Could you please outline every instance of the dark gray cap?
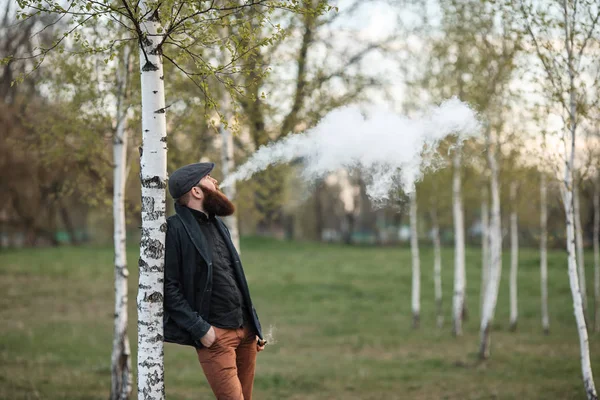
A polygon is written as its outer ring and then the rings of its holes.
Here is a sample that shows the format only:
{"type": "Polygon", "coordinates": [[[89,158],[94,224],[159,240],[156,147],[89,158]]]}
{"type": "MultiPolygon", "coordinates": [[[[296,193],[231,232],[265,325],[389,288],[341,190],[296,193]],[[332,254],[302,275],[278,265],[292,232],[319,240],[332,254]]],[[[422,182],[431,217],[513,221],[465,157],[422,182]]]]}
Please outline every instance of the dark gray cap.
{"type": "Polygon", "coordinates": [[[176,170],[170,175],[168,183],[169,192],[174,199],[180,198],[198,184],[198,182],[212,171],[215,165],[215,164],[211,162],[205,163],[196,163],[187,165],[176,170]]]}

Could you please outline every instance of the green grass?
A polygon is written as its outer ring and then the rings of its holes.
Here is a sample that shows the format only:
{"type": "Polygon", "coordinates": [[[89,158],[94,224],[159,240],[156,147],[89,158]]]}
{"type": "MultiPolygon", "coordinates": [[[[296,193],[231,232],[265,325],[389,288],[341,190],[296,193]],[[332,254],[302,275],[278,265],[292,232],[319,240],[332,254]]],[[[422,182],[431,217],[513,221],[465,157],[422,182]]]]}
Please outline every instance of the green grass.
{"type": "MultiPolygon", "coordinates": [[[[451,336],[452,249],[443,249],[445,327],[439,331],[435,326],[431,249],[422,247],[422,313],[420,330],[411,330],[410,293],[410,251],[405,248],[372,248],[250,239],[242,242],[242,257],[253,297],[264,328],[275,327],[275,342],[258,356],[254,399],[584,399],[578,346],[564,252],[549,254],[551,335],[545,337],[541,331],[539,295],[539,257],[536,250],[521,250],[519,281],[519,323],[517,333],[508,332],[508,257],[506,253],[492,343],[492,358],[486,363],[477,362],[480,272],[480,251],[467,249],[468,316],[463,337],[451,336]]],[[[0,399],[107,399],[110,386],[110,357],[112,342],[113,286],[112,249],[92,247],[68,248],[0,252],[0,399]]],[[[212,398],[193,349],[169,344],[165,346],[166,390],[168,399],[212,398]]],[[[129,250],[130,282],[130,339],[135,353],[136,325],[137,247],[129,250]]],[[[592,367],[600,375],[600,342],[597,335],[591,335],[592,367]]],[[[592,269],[588,261],[588,281],[591,293],[592,269]]]]}

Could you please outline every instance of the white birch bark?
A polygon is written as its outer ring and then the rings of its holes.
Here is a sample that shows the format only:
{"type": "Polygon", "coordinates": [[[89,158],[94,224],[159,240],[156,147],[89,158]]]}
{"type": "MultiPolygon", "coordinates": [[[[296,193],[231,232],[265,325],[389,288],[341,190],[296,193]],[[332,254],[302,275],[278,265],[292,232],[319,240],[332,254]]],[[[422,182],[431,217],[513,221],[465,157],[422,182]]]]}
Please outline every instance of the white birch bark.
{"type": "Polygon", "coordinates": [[[541,300],[542,322],[543,329],[545,334],[549,334],[550,325],[549,322],[548,297],[547,280],[548,280],[547,265],[547,188],[546,177],[544,173],[541,174],[540,193],[540,223],[541,227],[540,246],[540,264],[541,286],[541,300]]]}
{"type": "Polygon", "coordinates": [[[489,281],[490,258],[489,253],[489,243],[490,237],[489,230],[490,228],[487,189],[483,189],[483,198],[481,208],[482,238],[482,277],[480,293],[480,312],[483,313],[483,307],[487,285],[489,281]]]}
{"type": "Polygon", "coordinates": [[[115,135],[113,137],[113,160],[114,164],[113,177],[114,182],[113,197],[114,238],[115,260],[115,305],[113,346],[111,360],[111,400],[128,399],[132,389],[131,357],[129,340],[127,335],[128,313],[128,279],[129,273],[127,268],[126,251],[125,196],[125,185],[127,174],[127,148],[128,138],[126,129],[127,117],[126,91],[127,91],[130,60],[130,46],[124,46],[122,65],[117,69],[118,79],[117,107],[116,118],[117,123],[115,135]]]}
{"type": "Polygon", "coordinates": [[[482,359],[488,358],[490,353],[491,332],[491,326],[494,316],[500,282],[502,266],[502,238],[501,227],[500,198],[498,178],[498,171],[495,153],[490,145],[491,140],[489,132],[487,138],[488,142],[487,146],[488,150],[487,154],[490,171],[491,191],[491,212],[490,235],[490,270],[489,279],[486,292],[480,328],[480,344],[479,357],[482,359]]]}
{"type": "MultiPolygon", "coordinates": [[[[231,130],[221,121],[219,128],[222,141],[221,154],[221,160],[223,176],[224,182],[235,169],[234,148],[233,136],[231,130]]],[[[229,230],[233,244],[239,254],[241,254],[237,213],[224,218],[224,222],[229,230]]],[[[221,101],[221,112],[226,121],[228,121],[233,111],[230,94],[227,92],[227,88],[223,86],[223,93],[221,101]]],[[[236,192],[236,182],[234,181],[229,186],[225,187],[223,191],[230,201],[235,202],[236,192]]],[[[220,57],[220,62],[225,65],[231,62],[226,51],[222,51],[220,57]]],[[[228,30],[224,27],[222,31],[223,38],[228,36],[228,30]]]]}
{"type": "Polygon", "coordinates": [[[412,302],[413,324],[413,328],[418,328],[420,317],[420,261],[418,243],[417,216],[417,212],[416,191],[413,191],[410,195],[410,217],[411,239],[412,269],[412,302]]]}
{"type": "Polygon", "coordinates": [[[140,167],[142,210],[141,208],[142,223],[139,266],[139,284],[137,300],[138,314],[138,399],[143,400],[164,399],[163,328],[163,306],[164,258],[166,223],[165,215],[167,142],[165,96],[162,58],[158,46],[163,37],[158,33],[160,26],[158,13],[147,9],[147,2],[141,2],[141,14],[148,16],[142,22],[141,26],[144,36],[141,41],[140,56],[142,107],[142,145],[140,167]]]}
{"type": "Polygon", "coordinates": [[[517,284],[518,262],[518,220],[516,203],[517,201],[517,186],[516,182],[511,182],[510,190],[511,208],[512,208],[510,217],[511,245],[511,259],[510,282],[510,330],[516,330],[518,318],[518,308],[517,295],[518,291],[517,284]]]}
{"type": "Polygon", "coordinates": [[[580,212],[579,189],[577,182],[574,178],[573,181],[573,195],[575,227],[576,253],[576,259],[578,270],[578,275],[582,299],[583,308],[585,313],[587,309],[586,277],[585,274],[585,264],[583,246],[583,238],[580,212]]]}
{"type": "Polygon", "coordinates": [[[575,251],[574,212],[573,191],[578,189],[574,187],[573,172],[575,156],[577,119],[576,118],[576,92],[573,48],[569,39],[569,19],[567,2],[564,0],[565,44],[567,52],[567,63],[568,61],[570,107],[568,124],[570,139],[565,141],[565,169],[564,184],[561,188],[566,217],[568,264],[568,273],[574,306],[574,310],[580,342],[581,365],[585,391],[589,400],[598,400],[593,377],[590,360],[588,335],[585,318],[582,294],[579,281],[575,251]],[[570,148],[567,152],[566,143],[570,143],[570,148]]]}
{"type": "Polygon", "coordinates": [[[431,214],[432,224],[432,239],[434,250],[434,287],[436,310],[436,325],[440,329],[443,325],[442,294],[442,276],[441,272],[442,268],[441,259],[441,245],[438,220],[436,208],[432,206],[430,214],[431,214]]]}
{"type": "Polygon", "coordinates": [[[594,209],[593,243],[594,257],[594,332],[600,332],[600,251],[599,247],[600,235],[600,190],[597,181],[594,185],[593,205],[594,209]]]}
{"type": "MultiPolygon", "coordinates": [[[[223,180],[225,180],[233,171],[235,167],[234,154],[234,147],[233,136],[230,130],[226,128],[223,123],[220,123],[219,129],[222,141],[222,146],[221,150],[222,162],[223,180]]],[[[237,215],[234,212],[234,214],[223,219],[230,232],[232,241],[239,254],[241,254],[240,247],[237,215]]],[[[233,202],[235,201],[236,193],[236,185],[234,181],[233,183],[223,189],[226,196],[233,202]]],[[[223,113],[226,115],[229,113],[230,107],[228,107],[229,102],[224,99],[223,113]]],[[[228,99],[228,93],[223,96],[228,99]]]]}
{"type": "Polygon", "coordinates": [[[582,371],[584,386],[588,399],[597,399],[597,396],[591,368],[589,349],[589,342],[580,289],[576,262],[575,235],[574,228],[573,191],[571,177],[571,171],[572,159],[566,161],[566,169],[564,181],[564,187],[561,188],[563,193],[563,199],[566,216],[567,243],[568,263],[568,273],[574,306],[574,310],[580,343],[580,354],[582,371]]]}
{"type": "Polygon", "coordinates": [[[457,336],[462,335],[462,321],[464,309],[465,293],[465,288],[466,284],[465,279],[464,230],[464,224],[461,191],[461,175],[460,177],[461,155],[457,150],[453,158],[454,173],[453,176],[453,213],[455,236],[454,290],[453,303],[453,334],[457,336]]]}

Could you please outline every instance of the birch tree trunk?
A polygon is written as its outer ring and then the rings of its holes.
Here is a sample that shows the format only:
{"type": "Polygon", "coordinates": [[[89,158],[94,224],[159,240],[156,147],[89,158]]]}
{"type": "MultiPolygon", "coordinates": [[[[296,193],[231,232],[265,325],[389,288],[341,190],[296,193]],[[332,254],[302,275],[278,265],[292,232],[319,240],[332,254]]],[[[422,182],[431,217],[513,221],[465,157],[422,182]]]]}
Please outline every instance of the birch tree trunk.
{"type": "MultiPolygon", "coordinates": [[[[562,188],[564,205],[566,216],[567,238],[568,270],[570,284],[574,305],[574,311],[579,335],[580,345],[580,354],[584,386],[586,393],[588,399],[597,399],[596,391],[592,373],[589,352],[589,343],[587,330],[578,278],[578,274],[576,262],[575,236],[574,227],[573,192],[571,172],[572,158],[566,161],[566,169],[564,181],[564,187],[562,188]]],[[[570,133],[574,136],[574,132],[570,133]]]]}
{"type": "Polygon", "coordinates": [[[412,303],[413,323],[412,321],[413,328],[419,328],[420,312],[420,263],[418,243],[417,214],[416,191],[413,191],[410,195],[410,217],[411,239],[412,269],[412,303]]]}
{"type": "Polygon", "coordinates": [[[434,286],[436,310],[436,323],[438,328],[442,328],[443,324],[442,295],[442,276],[441,271],[442,267],[441,262],[441,245],[439,229],[439,225],[437,217],[437,210],[433,205],[430,214],[431,214],[432,224],[432,238],[434,250],[434,286]]]}
{"type": "Polygon", "coordinates": [[[490,228],[488,202],[488,196],[487,189],[483,189],[483,199],[481,207],[482,235],[482,277],[480,293],[480,311],[482,315],[485,296],[489,279],[490,262],[489,249],[489,243],[490,237],[489,230],[490,228]]]}
{"type": "Polygon", "coordinates": [[[462,320],[464,311],[465,291],[466,282],[465,281],[465,266],[464,243],[464,225],[461,192],[461,178],[460,174],[461,158],[460,154],[457,150],[453,158],[454,173],[453,176],[453,213],[455,236],[454,294],[453,299],[453,331],[454,335],[458,336],[462,335],[462,320]]]}
{"type": "Polygon", "coordinates": [[[573,195],[575,227],[576,253],[576,261],[578,269],[578,275],[582,299],[582,303],[585,315],[587,308],[586,277],[585,274],[585,264],[583,246],[583,238],[581,221],[580,210],[579,191],[578,182],[573,178],[573,195]]]}
{"type": "Polygon", "coordinates": [[[517,294],[518,290],[517,285],[518,259],[518,222],[516,202],[517,202],[517,186],[516,182],[512,182],[510,187],[511,211],[510,221],[511,227],[511,260],[510,283],[510,330],[512,331],[516,330],[518,317],[518,311],[517,294]]]}
{"type": "Polygon", "coordinates": [[[142,142],[140,166],[141,190],[141,212],[142,222],[139,267],[139,284],[137,300],[138,316],[138,355],[137,359],[138,383],[138,399],[144,400],[164,399],[163,328],[163,298],[164,260],[166,221],[165,216],[167,143],[165,98],[162,59],[158,45],[162,39],[158,10],[147,10],[147,2],[141,1],[141,14],[146,16],[141,25],[143,35],[140,52],[142,108],[142,142]]]}
{"type": "Polygon", "coordinates": [[[490,236],[490,271],[485,298],[480,328],[480,345],[479,356],[482,360],[488,358],[490,353],[491,332],[491,326],[494,316],[501,275],[502,263],[502,235],[501,230],[500,197],[498,179],[498,170],[495,154],[490,145],[491,139],[490,137],[491,133],[488,133],[488,150],[487,154],[490,171],[491,191],[491,213],[490,236]]]}
{"type": "Polygon", "coordinates": [[[594,209],[593,245],[594,255],[594,332],[600,332],[600,251],[599,247],[600,235],[600,192],[598,183],[597,181],[594,185],[593,205],[594,209]]]}
{"type": "Polygon", "coordinates": [[[541,300],[542,322],[543,329],[545,334],[549,334],[549,315],[548,306],[547,271],[547,188],[546,177],[544,173],[541,174],[540,193],[540,223],[541,227],[540,246],[540,264],[541,286],[541,300]]]}
{"type": "Polygon", "coordinates": [[[130,60],[130,46],[125,46],[123,52],[123,65],[117,70],[118,78],[117,109],[116,116],[117,125],[115,134],[113,138],[113,160],[114,164],[113,177],[114,182],[113,197],[114,237],[115,261],[115,302],[113,346],[111,360],[111,400],[128,399],[132,389],[131,357],[129,340],[127,335],[128,313],[128,279],[129,273],[127,268],[126,253],[125,197],[125,185],[127,174],[127,145],[128,139],[126,130],[127,118],[127,109],[126,98],[130,60]]]}
{"type": "MultiPolygon", "coordinates": [[[[223,180],[225,180],[233,171],[235,167],[234,154],[234,147],[233,136],[230,130],[221,123],[219,129],[222,141],[222,162],[223,180]]],[[[238,253],[241,254],[240,247],[237,215],[235,213],[223,219],[230,232],[232,241],[238,253]]],[[[236,183],[232,181],[232,184],[224,188],[223,190],[225,194],[232,202],[235,201],[236,193],[236,183]]],[[[229,107],[225,106],[223,108],[225,114],[229,113],[229,107]]],[[[228,104],[230,102],[224,100],[224,104],[228,104]]],[[[224,95],[228,98],[227,94],[224,95]]]]}
{"type": "Polygon", "coordinates": [[[561,188],[566,217],[568,264],[568,273],[574,306],[574,310],[580,342],[581,364],[585,391],[589,400],[597,400],[598,398],[594,383],[590,360],[588,335],[583,304],[583,299],[578,277],[578,272],[575,251],[574,212],[574,206],[573,191],[578,189],[574,187],[573,176],[573,170],[575,157],[577,120],[575,72],[574,67],[574,51],[569,40],[569,20],[567,2],[564,0],[564,6],[565,30],[566,34],[565,41],[567,56],[569,79],[569,89],[570,103],[568,126],[570,138],[565,144],[565,169],[564,184],[561,188]],[[569,152],[567,152],[566,143],[570,144],[569,152]]]}

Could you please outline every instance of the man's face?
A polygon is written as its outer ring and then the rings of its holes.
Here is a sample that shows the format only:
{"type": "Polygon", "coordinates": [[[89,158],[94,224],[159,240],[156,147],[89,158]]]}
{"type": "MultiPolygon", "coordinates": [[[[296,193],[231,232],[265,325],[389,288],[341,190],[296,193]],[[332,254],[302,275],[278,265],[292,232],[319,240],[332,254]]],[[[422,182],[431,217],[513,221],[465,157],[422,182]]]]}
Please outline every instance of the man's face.
{"type": "Polygon", "coordinates": [[[208,190],[215,191],[219,189],[218,185],[218,181],[210,176],[210,173],[200,180],[200,186],[208,190]]]}

